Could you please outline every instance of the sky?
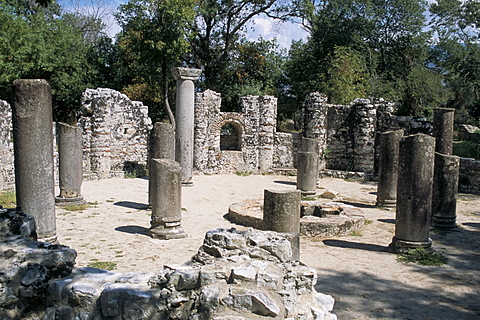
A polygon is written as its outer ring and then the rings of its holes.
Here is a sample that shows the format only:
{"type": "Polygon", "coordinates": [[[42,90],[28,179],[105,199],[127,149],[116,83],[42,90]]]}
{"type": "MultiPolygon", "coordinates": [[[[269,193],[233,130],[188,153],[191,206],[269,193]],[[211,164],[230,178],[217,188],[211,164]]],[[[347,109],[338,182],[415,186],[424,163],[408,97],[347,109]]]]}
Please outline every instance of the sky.
{"type": "MultiPolygon", "coordinates": [[[[292,40],[306,39],[308,34],[300,25],[288,22],[284,23],[279,22],[266,16],[258,16],[253,19],[247,27],[247,39],[251,41],[257,40],[260,36],[267,41],[276,38],[280,49],[286,48],[287,49],[290,47],[292,40]]],[[[58,0],[62,7],[62,8],[67,9],[71,6],[81,6],[89,12],[99,7],[99,3],[102,7],[107,7],[107,11],[113,13],[121,3],[128,2],[125,0],[58,0]]],[[[107,32],[112,38],[120,31],[120,27],[115,22],[112,14],[110,14],[107,22],[108,28],[107,32]]]]}

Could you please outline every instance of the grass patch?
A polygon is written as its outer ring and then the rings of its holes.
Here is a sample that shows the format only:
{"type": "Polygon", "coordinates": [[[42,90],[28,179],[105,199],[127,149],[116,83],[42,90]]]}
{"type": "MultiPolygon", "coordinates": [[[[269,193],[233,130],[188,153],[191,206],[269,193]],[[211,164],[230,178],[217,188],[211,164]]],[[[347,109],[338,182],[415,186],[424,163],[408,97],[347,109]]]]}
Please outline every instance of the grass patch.
{"type": "Polygon", "coordinates": [[[358,231],[352,231],[350,234],[350,236],[364,236],[358,231]]]}
{"type": "Polygon", "coordinates": [[[236,171],[236,173],[235,174],[239,176],[249,176],[253,174],[253,171],[236,171]]]}
{"type": "Polygon", "coordinates": [[[373,224],[372,223],[374,222],[372,220],[366,219],[365,218],[365,223],[364,221],[365,225],[373,224]]]}
{"type": "Polygon", "coordinates": [[[306,201],[314,201],[318,199],[317,197],[311,196],[302,196],[301,200],[306,201]]]}
{"type": "Polygon", "coordinates": [[[108,203],[114,203],[115,201],[116,200],[109,199],[105,201],[108,203]]]}
{"type": "MultiPolygon", "coordinates": [[[[117,264],[113,262],[99,261],[95,261],[90,263],[87,265],[89,267],[106,270],[110,271],[116,269],[117,265],[117,264]]],[[[94,260],[96,259],[91,259],[94,260]]]]}
{"type": "Polygon", "coordinates": [[[453,142],[453,149],[452,151],[453,155],[456,155],[460,157],[470,158],[474,158],[475,159],[480,160],[480,144],[470,141],[461,141],[457,142],[453,142]]]}
{"type": "Polygon", "coordinates": [[[11,190],[13,191],[4,191],[0,192],[0,206],[4,207],[5,208],[14,208],[16,205],[16,195],[15,191],[11,190]]]}
{"type": "Polygon", "coordinates": [[[87,203],[83,204],[72,204],[64,206],[63,208],[68,211],[82,211],[90,207],[91,206],[87,203]]]}
{"type": "Polygon", "coordinates": [[[293,172],[289,172],[288,171],[287,176],[297,176],[297,172],[295,172],[291,171],[293,172]]]}
{"type": "Polygon", "coordinates": [[[420,265],[427,266],[439,266],[447,263],[447,258],[440,253],[435,251],[422,248],[417,248],[413,249],[409,249],[407,253],[400,254],[396,261],[403,262],[411,262],[416,263],[420,265]]]}

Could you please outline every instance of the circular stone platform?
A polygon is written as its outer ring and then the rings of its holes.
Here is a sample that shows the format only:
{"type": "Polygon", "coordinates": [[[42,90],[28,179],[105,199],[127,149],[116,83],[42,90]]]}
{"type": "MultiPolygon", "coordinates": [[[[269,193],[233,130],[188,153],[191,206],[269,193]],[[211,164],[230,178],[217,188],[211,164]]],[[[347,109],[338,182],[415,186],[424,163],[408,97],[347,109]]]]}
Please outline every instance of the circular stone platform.
{"type": "MultiPolygon", "coordinates": [[[[350,205],[339,202],[316,200],[312,201],[301,201],[300,234],[306,236],[324,236],[345,235],[362,229],[365,223],[364,213],[361,210],[350,205]]],[[[263,219],[263,199],[250,199],[238,203],[232,204],[229,208],[228,219],[233,222],[242,225],[251,227],[262,230],[269,230],[263,219]]]]}

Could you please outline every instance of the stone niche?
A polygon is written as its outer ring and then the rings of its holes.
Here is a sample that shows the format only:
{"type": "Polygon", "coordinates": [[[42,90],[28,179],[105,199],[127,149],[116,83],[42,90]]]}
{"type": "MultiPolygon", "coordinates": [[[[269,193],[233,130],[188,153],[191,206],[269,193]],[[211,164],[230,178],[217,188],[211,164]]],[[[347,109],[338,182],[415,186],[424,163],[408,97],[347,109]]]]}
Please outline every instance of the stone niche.
{"type": "Polygon", "coordinates": [[[148,149],[148,136],[152,126],[152,122],[148,115],[148,107],[137,101],[132,101],[125,95],[112,89],[100,88],[96,89],[88,89],[83,93],[82,102],[83,116],[79,119],[78,124],[83,130],[83,146],[84,172],[91,175],[95,178],[102,179],[117,176],[121,176],[125,173],[144,174],[147,165],[148,149]]]}
{"type": "Polygon", "coordinates": [[[292,259],[292,249],[289,241],[277,233],[250,229],[243,231],[218,229],[207,232],[203,244],[193,258],[184,264],[164,266],[157,274],[128,272],[123,274],[92,268],[74,268],[76,252],[66,246],[54,245],[34,241],[35,234],[33,217],[13,209],[0,209],[0,268],[0,318],[5,320],[24,319],[89,319],[93,320],[110,319],[160,320],[171,319],[212,320],[228,319],[243,320],[268,319],[335,320],[336,316],[332,312],[335,300],[330,296],[317,292],[314,287],[317,282],[316,270],[292,259]]]}

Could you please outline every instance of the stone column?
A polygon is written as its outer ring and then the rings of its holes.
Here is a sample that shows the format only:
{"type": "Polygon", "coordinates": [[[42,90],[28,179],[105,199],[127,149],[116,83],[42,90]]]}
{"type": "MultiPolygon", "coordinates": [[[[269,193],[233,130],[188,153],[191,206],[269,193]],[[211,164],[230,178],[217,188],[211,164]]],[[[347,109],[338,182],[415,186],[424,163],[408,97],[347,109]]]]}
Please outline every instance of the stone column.
{"type": "Polygon", "coordinates": [[[456,197],[458,190],[460,163],[459,157],[435,153],[434,184],[433,183],[432,220],[432,225],[436,227],[447,228],[451,228],[456,226],[456,197]]]}
{"type": "Polygon", "coordinates": [[[87,203],[86,202],[81,194],[81,188],[83,180],[83,168],[82,145],[82,132],[81,128],[62,123],[57,123],[57,139],[59,159],[59,182],[60,194],[55,199],[56,205],[81,204],[87,203]]]}
{"type": "Polygon", "coordinates": [[[453,141],[454,114],[455,109],[449,108],[435,108],[434,111],[433,132],[436,139],[436,146],[435,151],[446,155],[452,155],[453,141]]]}
{"type": "MultiPolygon", "coordinates": [[[[153,167],[152,166],[151,159],[166,159],[175,160],[175,134],[173,125],[168,123],[164,123],[156,122],[153,127],[150,133],[149,150],[149,168],[153,167]]],[[[152,202],[152,198],[153,184],[154,179],[151,170],[149,170],[149,204],[153,203],[152,202]]]]}
{"type": "Polygon", "coordinates": [[[56,226],[54,181],[52,109],[52,103],[51,88],[45,80],[37,79],[21,79],[13,81],[12,93],[13,125],[15,168],[15,179],[17,206],[35,218],[36,228],[39,241],[50,242],[56,242],[57,237],[56,226]]]}
{"type": "Polygon", "coordinates": [[[149,230],[149,234],[152,238],[165,240],[182,238],[187,237],[181,225],[181,167],[178,163],[170,159],[152,159],[150,171],[152,171],[151,177],[153,178],[153,190],[151,200],[152,209],[151,226],[149,230]]]}
{"type": "Polygon", "coordinates": [[[318,173],[318,154],[313,152],[297,152],[297,189],[301,190],[303,195],[316,195],[316,189],[318,173]]]}
{"type": "Polygon", "coordinates": [[[317,170],[315,174],[315,176],[318,182],[318,180],[320,167],[321,165],[320,163],[322,162],[320,152],[320,140],[316,138],[312,138],[302,137],[301,140],[301,151],[304,152],[312,152],[317,154],[318,162],[317,166],[317,170]]]}
{"type": "MultiPolygon", "coordinates": [[[[324,153],[327,148],[327,122],[328,106],[327,102],[328,98],[326,95],[315,92],[309,94],[306,98],[303,104],[303,120],[304,124],[303,131],[304,137],[317,139],[318,143],[319,152],[324,153]]],[[[319,170],[325,169],[326,165],[326,161],[323,156],[319,156],[319,170]]]]}
{"type": "Polygon", "coordinates": [[[177,81],[176,102],[176,110],[175,114],[176,126],[176,142],[175,157],[176,161],[180,163],[182,170],[181,179],[183,185],[192,185],[193,169],[194,132],[194,85],[193,81],[196,80],[201,73],[201,69],[193,69],[176,67],[172,69],[172,73],[177,81]]]}
{"type": "Polygon", "coordinates": [[[269,230],[281,233],[290,241],[292,248],[292,258],[299,261],[300,255],[300,210],[301,192],[298,190],[293,191],[289,190],[264,190],[264,200],[263,217],[265,224],[269,230]]]}
{"type": "Polygon", "coordinates": [[[415,134],[401,139],[400,144],[399,163],[397,193],[395,237],[389,247],[395,252],[401,252],[413,248],[428,248],[432,245],[429,236],[429,232],[431,217],[434,160],[435,138],[422,134],[415,134]]]}
{"type": "Polygon", "coordinates": [[[380,147],[379,168],[379,172],[377,192],[377,200],[376,205],[386,207],[395,207],[396,204],[397,190],[398,168],[399,164],[399,150],[400,140],[404,134],[403,130],[398,130],[394,131],[389,131],[385,132],[380,135],[380,147]]]}
{"type": "Polygon", "coordinates": [[[354,141],[353,148],[354,166],[353,171],[366,172],[374,172],[375,136],[375,128],[377,116],[376,109],[369,99],[355,99],[354,102],[353,109],[355,117],[355,123],[353,129],[354,141]]]}

